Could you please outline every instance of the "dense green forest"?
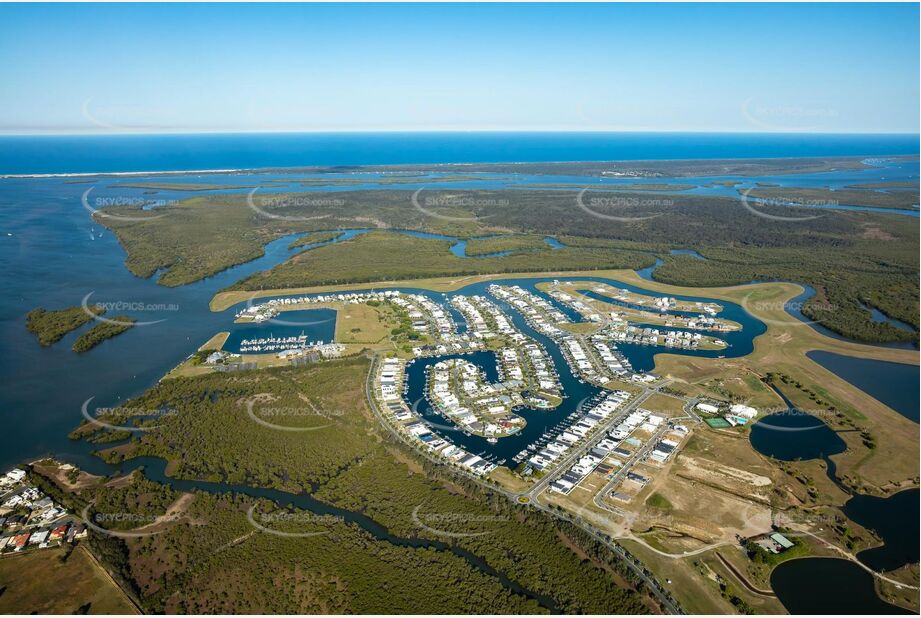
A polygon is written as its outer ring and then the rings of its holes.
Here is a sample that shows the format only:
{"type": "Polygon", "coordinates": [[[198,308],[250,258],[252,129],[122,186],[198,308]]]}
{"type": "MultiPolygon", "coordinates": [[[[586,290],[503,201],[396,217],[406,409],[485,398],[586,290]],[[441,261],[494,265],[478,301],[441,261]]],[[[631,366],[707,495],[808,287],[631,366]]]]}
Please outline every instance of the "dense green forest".
{"type": "Polygon", "coordinates": [[[603,268],[641,268],[654,264],[654,258],[650,255],[602,247],[574,247],[555,250],[546,245],[536,250],[521,250],[510,255],[476,258],[461,258],[450,252],[451,241],[417,238],[393,232],[374,231],[343,242],[307,251],[268,271],[255,274],[235,284],[231,289],[254,290],[296,287],[329,283],[352,283],[419,278],[446,275],[473,275],[493,273],[564,270],[589,270],[603,268]]]}
{"type": "Polygon", "coordinates": [[[106,319],[108,321],[101,322],[86,332],[80,335],[75,341],[73,345],[73,350],[79,353],[81,353],[89,350],[105,340],[116,336],[132,328],[136,321],[126,315],[121,315],[106,319]]]}
{"type": "Polygon", "coordinates": [[[773,205],[758,206],[766,215],[813,218],[793,221],[772,220],[755,215],[736,199],[684,194],[588,192],[578,201],[578,191],[509,189],[469,192],[440,190],[436,187],[420,196],[403,189],[336,192],[336,200],[292,200],[289,207],[277,194],[261,209],[286,219],[265,217],[248,206],[246,196],[202,196],[157,210],[160,218],[143,221],[99,220],[112,228],[128,252],[127,266],[139,276],[150,276],[162,268],[161,284],[181,285],[262,255],[265,242],[293,233],[376,226],[443,233],[468,238],[499,233],[507,238],[471,242],[474,255],[492,248],[513,251],[508,256],[459,258],[449,252],[450,242],[376,234],[309,250],[265,273],[257,273],[235,287],[252,289],[447,275],[574,269],[637,268],[651,265],[657,255],[667,262],[653,277],[667,283],[696,286],[779,279],[808,283],[822,292],[805,312],[835,332],[867,341],[901,341],[914,335],[874,321],[854,299],[875,307],[890,316],[918,326],[918,218],[869,212],[813,210],[773,205]],[[693,248],[712,259],[694,262],[667,254],[669,248],[693,248]],[[570,247],[556,250],[535,241],[541,235],[554,235],[570,247]],[[477,200],[458,200],[474,194],[477,200]],[[834,303],[835,310],[819,311],[834,303]]]}
{"type": "Polygon", "coordinates": [[[782,187],[757,187],[749,190],[738,190],[750,198],[769,201],[775,201],[779,203],[844,205],[863,206],[881,208],[912,209],[918,206],[918,191],[885,191],[867,190],[855,187],[833,190],[818,188],[782,187]]]}
{"type": "Polygon", "coordinates": [[[145,608],[152,612],[524,613],[645,613],[654,607],[624,565],[607,549],[575,527],[550,518],[440,468],[423,464],[406,446],[390,441],[366,407],[363,388],[370,361],[360,357],[319,364],[165,380],[127,405],[140,409],[167,409],[173,412],[156,420],[157,428],[116,450],[126,456],[149,454],[169,460],[173,477],[231,482],[298,493],[306,490],[322,502],[368,517],[388,534],[384,538],[357,522],[311,514],[240,495],[216,495],[197,490],[178,513],[179,493],[136,476],[132,484],[114,483],[94,489],[93,512],[164,513],[173,505],[175,515],[152,536],[128,539],[97,539],[113,571],[127,576],[145,608]],[[286,533],[323,533],[312,537],[282,536],[258,530],[246,518],[252,507],[272,520],[266,527],[286,533]],[[318,428],[314,431],[288,431],[271,425],[290,428],[318,428]],[[476,534],[468,537],[442,536],[442,532],[476,534]]]}

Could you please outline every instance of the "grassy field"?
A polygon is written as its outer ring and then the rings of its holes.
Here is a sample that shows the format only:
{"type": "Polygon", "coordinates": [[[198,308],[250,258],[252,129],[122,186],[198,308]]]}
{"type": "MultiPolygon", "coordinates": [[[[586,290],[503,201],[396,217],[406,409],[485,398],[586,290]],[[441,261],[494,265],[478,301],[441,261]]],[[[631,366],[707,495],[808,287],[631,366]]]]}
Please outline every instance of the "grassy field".
{"type": "MultiPolygon", "coordinates": [[[[805,387],[818,394],[826,407],[830,405],[877,437],[877,447],[871,451],[855,443],[847,452],[835,457],[840,473],[860,478],[864,490],[874,493],[889,492],[901,487],[903,482],[916,478],[914,460],[918,458],[917,425],[805,357],[809,350],[825,350],[839,354],[918,365],[919,359],[916,351],[863,345],[829,338],[786,315],[782,308],[784,301],[797,295],[801,288],[795,285],[782,283],[699,290],[645,282],[632,273],[625,273],[623,279],[629,283],[641,284],[659,292],[685,294],[692,290],[707,297],[738,302],[751,293],[747,304],[754,315],[768,323],[768,331],[756,339],[753,353],[743,358],[729,359],[688,359],[677,355],[661,354],[656,356],[656,372],[679,380],[694,393],[723,398],[727,387],[742,399],[748,399],[757,405],[782,406],[781,400],[763,386],[757,378],[775,370],[795,377],[805,387]]],[[[818,404],[807,399],[803,408],[814,409],[818,404]]]]}
{"type": "Polygon", "coordinates": [[[223,331],[216,334],[198,348],[199,351],[210,350],[221,350],[226,342],[230,334],[229,331],[223,331]]]}
{"type": "Polygon", "coordinates": [[[65,549],[34,550],[20,554],[4,555],[0,560],[0,614],[138,614],[137,609],[86,550],[83,545],[79,545],[65,560],[65,549]]]}
{"type": "Polygon", "coordinates": [[[337,308],[337,318],[335,338],[336,342],[347,344],[366,344],[373,346],[389,341],[391,326],[396,325],[394,321],[388,321],[386,310],[379,307],[373,307],[366,304],[347,304],[337,308]]]}
{"type": "Polygon", "coordinates": [[[673,507],[667,498],[657,493],[652,493],[646,500],[646,505],[657,509],[666,510],[671,510],[673,507]]]}
{"type": "Polygon", "coordinates": [[[699,576],[690,559],[674,559],[663,557],[649,550],[640,544],[626,539],[620,543],[629,551],[640,559],[663,581],[672,581],[666,586],[689,614],[730,614],[734,613],[731,605],[721,598],[713,583],[699,576]]]}
{"type": "Polygon", "coordinates": [[[642,407],[653,412],[662,412],[672,416],[682,415],[684,401],[664,394],[657,393],[645,400],[642,407]]]}

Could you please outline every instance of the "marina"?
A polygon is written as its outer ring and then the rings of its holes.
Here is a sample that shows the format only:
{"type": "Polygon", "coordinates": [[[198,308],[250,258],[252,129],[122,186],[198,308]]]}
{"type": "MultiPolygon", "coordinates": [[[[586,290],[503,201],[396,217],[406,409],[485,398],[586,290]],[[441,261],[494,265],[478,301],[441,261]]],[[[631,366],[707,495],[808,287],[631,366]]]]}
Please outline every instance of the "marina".
{"type": "Polygon", "coordinates": [[[248,322],[234,325],[223,347],[226,351],[241,354],[267,354],[317,346],[334,341],[336,322],[336,311],[331,309],[296,310],[285,312],[283,318],[248,322]]]}

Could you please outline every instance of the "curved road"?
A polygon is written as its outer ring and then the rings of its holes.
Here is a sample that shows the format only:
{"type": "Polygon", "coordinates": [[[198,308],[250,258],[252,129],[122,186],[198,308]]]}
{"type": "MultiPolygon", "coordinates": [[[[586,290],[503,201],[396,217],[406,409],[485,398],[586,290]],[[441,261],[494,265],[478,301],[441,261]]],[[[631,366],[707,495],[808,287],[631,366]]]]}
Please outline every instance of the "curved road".
{"type": "MultiPolygon", "coordinates": [[[[540,510],[547,514],[577,526],[621,557],[630,570],[642,581],[668,614],[682,614],[683,612],[676,602],[641,562],[616,543],[607,535],[567,513],[557,511],[530,498],[532,494],[536,496],[534,489],[524,494],[515,493],[485,482],[483,478],[456,467],[452,466],[451,470],[466,477],[491,491],[499,492],[517,504],[522,504],[520,499],[524,497],[528,498],[527,505],[540,510]]],[[[417,448],[405,441],[403,437],[382,414],[373,395],[373,383],[380,355],[374,354],[366,382],[366,398],[372,411],[382,425],[398,440],[411,447],[416,452],[436,465],[445,466],[444,462],[417,448]]],[[[657,389],[648,389],[632,403],[637,405],[657,389]]]]}

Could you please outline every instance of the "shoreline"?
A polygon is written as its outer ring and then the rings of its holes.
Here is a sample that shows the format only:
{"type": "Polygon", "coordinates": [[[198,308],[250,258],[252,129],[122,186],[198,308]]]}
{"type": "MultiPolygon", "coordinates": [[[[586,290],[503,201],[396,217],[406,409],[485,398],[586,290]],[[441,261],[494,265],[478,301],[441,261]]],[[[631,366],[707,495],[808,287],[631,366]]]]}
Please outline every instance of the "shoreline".
{"type": "Polygon", "coordinates": [[[902,153],[881,155],[831,155],[736,157],[652,159],[595,159],[528,161],[496,161],[384,164],[280,166],[176,170],[69,172],[0,174],[0,180],[8,179],[86,178],[201,175],[230,174],[296,173],[326,173],[339,174],[362,173],[393,173],[401,171],[418,171],[422,168],[434,169],[441,168],[456,168],[478,166],[525,166],[595,164],[649,164],[730,161],[750,161],[819,160],[837,159],[844,160],[905,159],[918,158],[917,154],[902,153]]]}

